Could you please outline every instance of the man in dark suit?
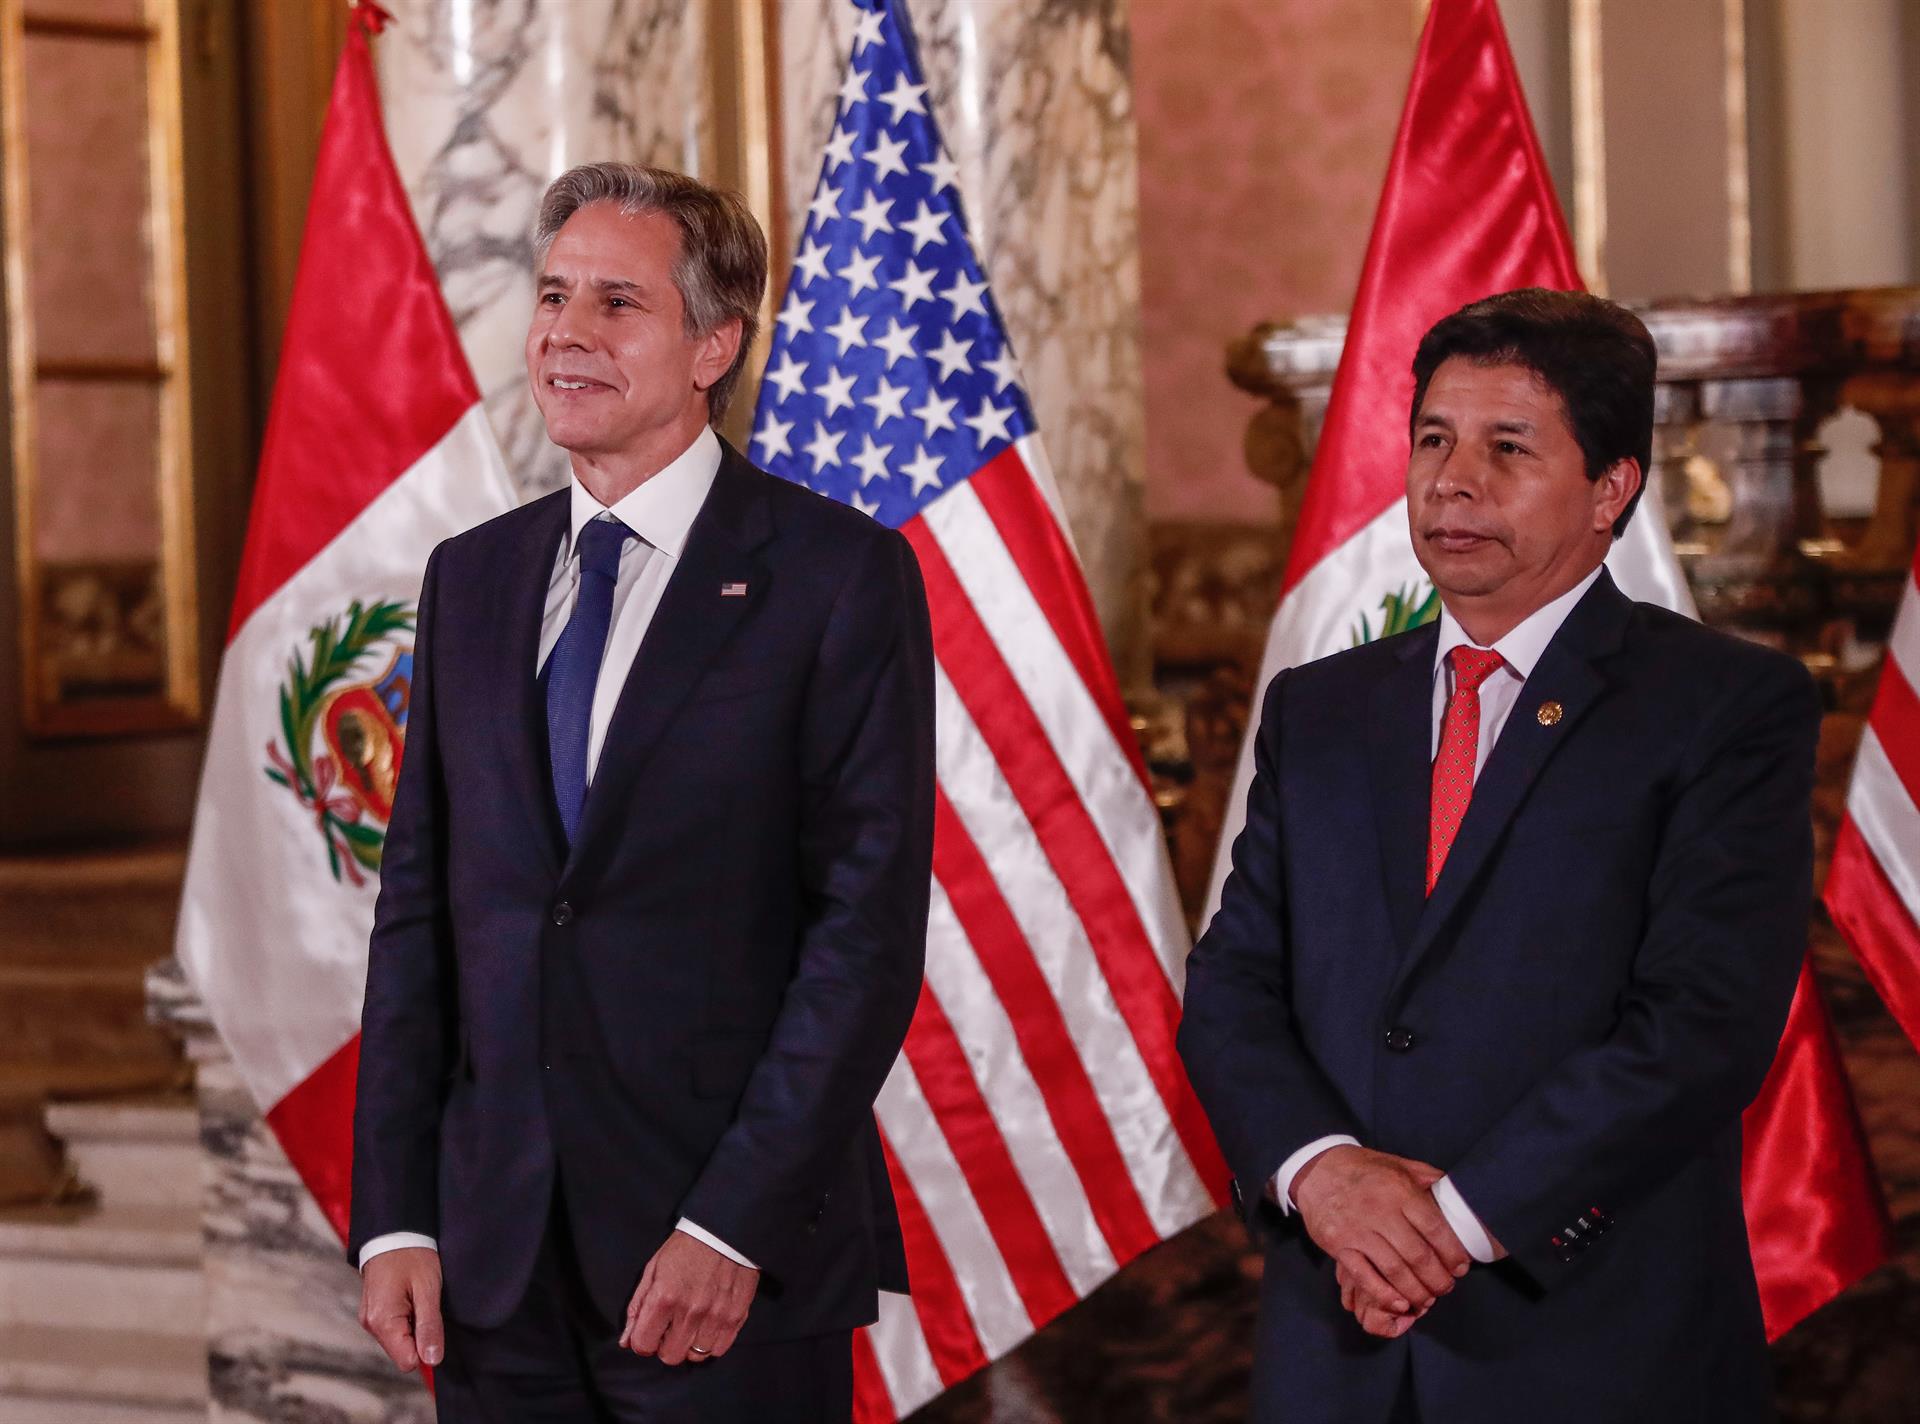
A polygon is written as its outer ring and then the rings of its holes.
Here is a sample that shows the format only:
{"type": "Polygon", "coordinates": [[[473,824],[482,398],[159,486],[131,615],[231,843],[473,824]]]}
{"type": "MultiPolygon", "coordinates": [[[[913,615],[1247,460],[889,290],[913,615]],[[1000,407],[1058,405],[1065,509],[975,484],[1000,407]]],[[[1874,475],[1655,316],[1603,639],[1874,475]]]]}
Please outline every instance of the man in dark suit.
{"type": "Polygon", "coordinates": [[[1248,813],[1219,912],[1191,956],[1180,1047],[1266,1249],[1252,1416],[1275,1421],[1536,1421],[1651,1424],[1761,1419],[1771,1414],[1765,1340],[1741,1204],[1741,1116],[1772,1062],[1803,954],[1811,884],[1809,808],[1819,700],[1798,663],[1622,596],[1601,563],[1641,494],[1650,456],[1655,347],[1635,316],[1598,298],[1533,290],[1489,298],[1440,321],[1418,348],[1407,493],[1410,536],[1445,608],[1438,623],[1282,673],[1265,692],[1248,813]]]}
{"type": "Polygon", "coordinates": [[[364,1271],[363,1321],[402,1369],[435,1364],[443,1420],[846,1421],[851,1409],[851,1330],[875,1319],[878,1289],[905,1290],[904,1255],[871,1107],[903,1040],[921,981],[930,878],[933,777],[931,642],[918,566],[904,538],[854,511],[757,470],[714,435],[750,346],[767,273],[764,237],[738,197],[659,170],[605,163],[563,174],[543,200],[527,368],[551,438],[571,454],[572,486],[441,544],[424,575],[406,755],[385,852],[362,1024],[350,1249],[364,1271]]]}

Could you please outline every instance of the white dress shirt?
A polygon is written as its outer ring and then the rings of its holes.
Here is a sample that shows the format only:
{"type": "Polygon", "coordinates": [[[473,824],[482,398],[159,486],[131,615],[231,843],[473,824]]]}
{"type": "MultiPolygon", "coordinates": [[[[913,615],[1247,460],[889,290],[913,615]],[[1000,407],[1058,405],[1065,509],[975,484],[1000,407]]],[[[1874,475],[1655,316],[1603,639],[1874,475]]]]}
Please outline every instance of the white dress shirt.
{"type": "MultiPolygon", "coordinates": [[[[579,589],[578,535],[588,521],[605,516],[619,520],[637,536],[623,545],[616,580],[609,632],[598,675],[590,714],[587,765],[589,786],[597,766],[612,713],[667,584],[683,551],[693,522],[712,488],[721,460],[721,445],[711,429],[705,426],[686,451],[611,507],[602,506],[575,476],[570,485],[569,526],[557,551],[543,613],[536,663],[529,675],[538,677],[573,612],[579,589]]],[[[372,1238],[361,1249],[359,1266],[383,1252],[404,1247],[438,1248],[435,1238],[419,1233],[397,1231],[372,1238]]],[[[676,1228],[745,1267],[754,1264],[693,1222],[681,1218],[676,1228]]]]}
{"type": "MultiPolygon", "coordinates": [[[[1490,647],[1501,656],[1503,664],[1480,687],[1480,730],[1473,769],[1476,781],[1520,694],[1521,689],[1570,612],[1600,576],[1599,567],[1565,593],[1535,611],[1490,647]]],[[[1443,603],[1433,667],[1430,760],[1437,756],[1446,708],[1452,692],[1451,650],[1460,646],[1478,647],[1443,603]]],[[[1444,1177],[1432,1187],[1436,1203],[1468,1254],[1478,1263],[1491,1263],[1495,1258],[1491,1236],[1449,1179],[1444,1177]]],[[[1292,1184],[1308,1161],[1334,1146],[1361,1144],[1350,1135],[1334,1134],[1310,1142],[1288,1156],[1270,1182],[1271,1193],[1285,1214],[1293,1211],[1292,1184]]]]}

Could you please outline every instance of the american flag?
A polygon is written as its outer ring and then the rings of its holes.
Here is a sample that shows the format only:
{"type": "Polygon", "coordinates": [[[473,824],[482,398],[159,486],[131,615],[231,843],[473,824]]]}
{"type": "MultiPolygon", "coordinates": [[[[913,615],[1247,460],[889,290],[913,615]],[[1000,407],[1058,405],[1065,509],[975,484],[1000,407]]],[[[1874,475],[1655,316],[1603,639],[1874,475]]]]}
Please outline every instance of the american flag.
{"type": "Polygon", "coordinates": [[[926,982],[908,1040],[876,1108],[905,1232],[913,1297],[882,1296],[880,1321],[856,1339],[857,1410],[861,1420],[895,1420],[1013,1347],[1151,1245],[1215,1209],[1226,1172],[1173,1050],[1187,940],[1145,771],[1041,448],[1032,407],[967,230],[954,165],[938,134],[904,10],[892,0],[855,0],[860,13],[832,130],[763,379],[751,448],[764,466],[902,530],[916,550],[928,589],[937,662],[938,797],[926,982]]]}
{"type": "Polygon", "coordinates": [[[1884,1002],[1915,1044],[1920,1046],[1920,551],[1918,547],[1903,587],[1875,701],[1859,747],[1824,895],[1826,904],[1884,1002]]]}

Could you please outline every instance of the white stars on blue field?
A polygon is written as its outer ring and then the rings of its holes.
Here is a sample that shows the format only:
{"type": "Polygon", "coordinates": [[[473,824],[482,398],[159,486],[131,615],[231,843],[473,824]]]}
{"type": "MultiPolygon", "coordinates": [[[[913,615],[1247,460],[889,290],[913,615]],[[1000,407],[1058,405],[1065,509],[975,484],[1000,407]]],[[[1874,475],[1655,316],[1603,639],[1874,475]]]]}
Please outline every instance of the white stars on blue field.
{"type": "Polygon", "coordinates": [[[928,109],[919,63],[892,12],[864,0],[838,111],[781,309],[757,409],[750,453],[763,466],[898,527],[1036,426],[1001,322],[971,244],[959,200],[957,167],[946,154],[928,109]]]}

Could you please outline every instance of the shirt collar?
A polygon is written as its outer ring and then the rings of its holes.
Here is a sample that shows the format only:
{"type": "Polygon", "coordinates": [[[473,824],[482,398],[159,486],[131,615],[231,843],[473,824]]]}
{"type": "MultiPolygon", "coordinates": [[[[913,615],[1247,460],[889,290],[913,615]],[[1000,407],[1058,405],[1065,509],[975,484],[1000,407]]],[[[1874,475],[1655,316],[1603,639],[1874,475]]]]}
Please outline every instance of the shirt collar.
{"type": "Polygon", "coordinates": [[[565,556],[572,559],[580,530],[590,520],[608,511],[654,548],[677,559],[682,552],[692,524],[713,486],[721,461],[721,444],[710,426],[704,426],[686,450],[610,508],[602,505],[574,475],[570,484],[570,519],[565,556]]]}
{"type": "MultiPolygon", "coordinates": [[[[1524,683],[1570,612],[1599,578],[1603,565],[1597,567],[1575,586],[1530,614],[1491,647],[1515,675],[1524,683]]],[[[1436,677],[1444,667],[1448,654],[1457,646],[1478,647],[1443,603],[1434,665],[1436,677]]]]}

